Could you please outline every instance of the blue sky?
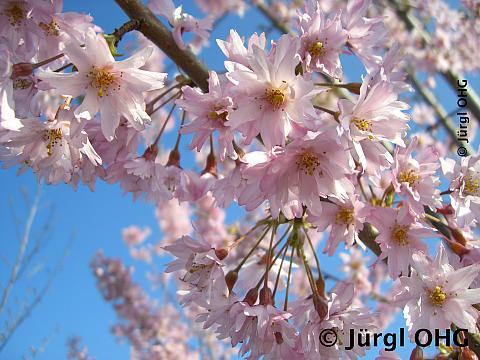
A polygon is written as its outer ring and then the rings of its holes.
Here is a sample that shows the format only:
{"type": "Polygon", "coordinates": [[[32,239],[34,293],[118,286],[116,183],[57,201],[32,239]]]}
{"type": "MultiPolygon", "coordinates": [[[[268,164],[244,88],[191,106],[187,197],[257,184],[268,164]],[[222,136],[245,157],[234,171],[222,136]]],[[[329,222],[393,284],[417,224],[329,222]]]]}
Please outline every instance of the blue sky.
{"type": "MultiPolygon", "coordinates": [[[[67,185],[42,186],[41,208],[33,226],[32,235],[39,234],[45,221],[55,230],[35,264],[45,264],[46,268],[52,270],[73,232],[74,239],[63,269],[55,279],[50,290],[33,313],[17,331],[0,355],[0,359],[18,359],[23,354],[28,355],[30,346],[39,347],[44,339],[53,336],[43,354],[38,355],[37,359],[60,359],[66,357],[66,338],[73,335],[81,336],[91,355],[96,356],[98,360],[115,359],[121,360],[130,358],[128,346],[116,344],[114,336],[109,332],[109,326],[117,320],[111,305],[104,302],[95,286],[95,280],[88,265],[98,249],[103,249],[106,256],[124,258],[127,264],[133,264],[126,247],[121,240],[121,230],[129,225],[148,226],[153,230],[152,239],[159,239],[161,235],[157,227],[153,206],[140,201],[132,202],[131,195],[123,196],[119,186],[98,182],[95,193],[81,185],[76,193],[67,185]],[[55,206],[55,216],[49,217],[49,206],[55,206]]],[[[24,188],[31,198],[35,195],[37,184],[34,175],[30,172],[18,177],[14,168],[0,171],[0,212],[2,220],[2,254],[12,261],[18,252],[18,238],[8,199],[12,199],[17,216],[26,217],[29,209],[25,205],[20,189],[24,188]]],[[[109,33],[128,19],[113,1],[87,0],[80,2],[73,0],[64,0],[64,10],[90,13],[94,18],[95,23],[109,33]]],[[[259,32],[258,24],[265,21],[258,12],[249,12],[248,17],[241,19],[232,15],[222,21],[211,37],[225,39],[231,27],[237,30],[241,35],[248,37],[255,31],[259,32]]],[[[23,297],[28,286],[41,287],[46,275],[42,273],[33,274],[15,286],[10,296],[10,303],[23,297]]],[[[200,57],[205,60],[208,66],[217,70],[222,70],[224,57],[213,41],[210,49],[206,49],[200,57]]],[[[345,67],[353,70],[346,71],[352,80],[358,80],[364,70],[347,60],[345,67]]],[[[438,94],[448,111],[456,105],[449,90],[438,94]]],[[[146,286],[145,273],[147,268],[135,262],[136,268],[134,275],[135,280],[146,286]]],[[[402,318],[393,324],[389,331],[398,332],[399,326],[406,327],[402,318]]],[[[1,264],[0,282],[4,284],[8,273],[4,264],[1,264]]],[[[185,10],[193,14],[198,14],[193,5],[193,1],[186,1],[185,10]]],[[[408,358],[411,346],[404,349],[397,349],[402,358],[408,358]]],[[[334,274],[339,263],[337,259],[328,264],[334,274]]],[[[376,348],[368,358],[374,358],[380,348],[376,348]]],[[[480,88],[477,76],[473,87],[480,88]]],[[[230,215],[228,221],[233,220],[234,215],[230,215]]],[[[20,224],[19,229],[22,235],[23,229],[20,224]]],[[[161,262],[157,267],[162,268],[161,262]]]]}

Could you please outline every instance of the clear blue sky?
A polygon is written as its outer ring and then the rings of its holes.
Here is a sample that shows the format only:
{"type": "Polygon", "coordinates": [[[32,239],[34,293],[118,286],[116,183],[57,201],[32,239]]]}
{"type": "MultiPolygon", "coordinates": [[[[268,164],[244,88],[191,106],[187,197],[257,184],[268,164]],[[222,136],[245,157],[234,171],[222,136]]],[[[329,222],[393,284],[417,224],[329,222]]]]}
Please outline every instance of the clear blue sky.
{"type": "MultiPolygon", "coordinates": [[[[95,193],[81,185],[76,193],[65,185],[42,187],[41,209],[35,221],[32,233],[38,235],[45,220],[56,230],[38,261],[47,257],[47,267],[52,269],[72,233],[76,235],[63,269],[54,281],[51,289],[33,313],[18,330],[0,356],[0,360],[17,359],[23,354],[28,355],[29,346],[39,347],[45,337],[53,336],[44,353],[37,356],[40,360],[66,358],[66,338],[72,335],[81,336],[91,355],[96,356],[98,360],[116,359],[121,360],[130,358],[128,346],[116,344],[114,336],[109,332],[109,326],[117,320],[111,306],[103,301],[95,286],[95,280],[88,265],[98,249],[103,249],[106,256],[124,258],[127,264],[133,264],[126,247],[121,240],[121,230],[129,225],[148,226],[153,230],[152,239],[158,239],[160,235],[153,212],[153,206],[140,201],[133,203],[130,195],[123,197],[118,185],[108,185],[99,181],[95,193]],[[48,219],[48,208],[50,204],[55,206],[55,216],[48,219]]],[[[34,196],[37,182],[31,171],[17,178],[16,169],[0,170],[0,209],[2,229],[2,254],[12,261],[18,250],[18,240],[8,200],[10,196],[18,215],[26,217],[27,211],[19,188],[25,187],[30,196],[34,196]]],[[[65,0],[65,11],[89,12],[94,18],[96,23],[108,33],[128,19],[113,1],[97,0],[85,0],[81,2],[73,0],[65,0]]],[[[230,28],[235,28],[243,36],[247,37],[255,31],[259,32],[258,24],[263,22],[262,15],[250,11],[247,18],[241,19],[232,15],[222,21],[218,28],[212,33],[212,38],[225,39],[230,28]]],[[[206,64],[214,69],[223,69],[223,56],[213,40],[210,49],[204,50],[206,64]]],[[[25,283],[41,287],[45,276],[36,274],[14,288],[9,301],[25,294],[25,283]]],[[[442,92],[440,97],[448,111],[455,106],[450,92],[442,92]]],[[[147,286],[144,276],[146,268],[137,265],[134,277],[139,282],[147,286]]],[[[192,1],[186,1],[184,7],[187,12],[197,14],[192,1]]],[[[405,324],[402,317],[389,330],[395,332],[405,324]]],[[[411,347],[396,351],[404,358],[408,358],[411,347]]],[[[359,74],[358,67],[354,66],[353,71],[346,71],[350,78],[354,78],[352,74],[359,74]]],[[[374,359],[380,348],[375,348],[367,358],[374,359]]],[[[7,273],[0,273],[1,284],[5,284],[7,273]]],[[[339,261],[332,261],[331,266],[337,268],[339,261]]],[[[480,88],[477,77],[476,88],[480,88]]],[[[7,268],[2,264],[1,270],[7,268]]],[[[22,235],[23,229],[18,227],[22,235]]]]}

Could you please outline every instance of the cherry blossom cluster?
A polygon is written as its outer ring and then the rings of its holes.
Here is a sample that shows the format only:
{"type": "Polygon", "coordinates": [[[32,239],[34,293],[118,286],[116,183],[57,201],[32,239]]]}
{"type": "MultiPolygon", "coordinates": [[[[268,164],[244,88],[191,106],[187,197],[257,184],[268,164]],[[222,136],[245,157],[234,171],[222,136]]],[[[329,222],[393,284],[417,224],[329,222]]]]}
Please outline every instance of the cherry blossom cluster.
{"type": "MultiPolygon", "coordinates": [[[[152,264],[165,255],[171,256],[162,279],[164,290],[173,282],[187,318],[208,330],[199,338],[220,353],[226,351],[212,342],[214,334],[248,359],[356,359],[366,355],[364,346],[347,347],[350,331],[364,334],[385,330],[395,312],[402,308],[412,343],[417,329],[444,330],[454,326],[478,335],[480,310],[480,245],[475,232],[480,216],[480,155],[472,154],[459,160],[448,156],[448,148],[420,134],[406,137],[411,127],[408,96],[413,90],[402,68],[402,49],[418,46],[414,35],[392,43],[385,25],[388,8],[373,5],[371,0],[350,0],[336,5],[310,0],[302,7],[275,2],[271,10],[280,14],[278,23],[295,27],[268,43],[266,33],[254,33],[246,40],[234,30],[216,42],[225,57],[225,71],[207,71],[204,87],[184,74],[167,74],[163,64],[165,55],[141,34],[137,38],[137,49],[132,56],[120,59],[117,46],[127,32],[142,28],[142,19],[133,19],[107,35],[86,14],[62,13],[62,0],[9,0],[0,4],[0,159],[6,167],[19,166],[19,174],[29,169],[45,184],[67,183],[75,189],[81,181],[93,190],[97,179],[120,186],[125,192],[154,204],[164,239],[152,244],[145,241],[152,231],[132,226],[123,230],[123,238],[133,258],[152,264]],[[346,82],[344,54],[359,59],[364,71],[351,82],[346,82]],[[322,264],[340,249],[348,251],[341,254],[343,279],[333,274],[322,264]],[[226,224],[226,209],[235,202],[247,212],[240,223],[226,224]],[[190,167],[179,142],[187,136],[197,161],[190,167]],[[321,341],[324,330],[332,330],[339,341],[331,347],[321,341]],[[175,146],[169,148],[164,134],[174,129],[175,146]],[[377,303],[375,310],[364,305],[373,298],[377,303]],[[380,288],[391,279],[390,288],[385,294],[380,288]],[[368,248],[378,257],[363,256],[368,248]],[[324,256],[316,252],[321,245],[324,256]]],[[[175,305],[156,307],[138,285],[120,260],[107,259],[100,252],[91,264],[104,300],[112,302],[121,322],[111,330],[132,344],[132,359],[158,359],[199,358],[198,352],[189,348],[188,339],[196,334],[183,323],[175,305]]],[[[196,18],[169,0],[149,0],[147,9],[164,22],[179,53],[192,55],[209,39],[214,17],[196,18]],[[194,40],[186,42],[184,32],[194,32],[194,40]]],[[[454,37],[440,31],[450,19],[442,2],[418,3],[416,13],[436,18],[435,37],[406,59],[426,72],[450,69],[451,46],[440,41],[454,37]],[[437,63],[432,65],[427,59],[434,53],[437,63]]],[[[218,16],[226,12],[244,13],[246,5],[241,1],[198,1],[200,8],[218,16]]],[[[473,2],[465,2],[464,20],[451,25],[460,35],[479,24],[470,12],[479,10],[473,2]]],[[[421,103],[412,110],[413,120],[420,125],[436,126],[435,115],[421,103]]],[[[451,349],[447,356],[472,356],[470,349],[451,349]]],[[[475,37],[457,51],[464,54],[477,46],[475,37]]],[[[470,63],[458,70],[475,70],[472,60],[465,59],[457,64],[470,63]]],[[[397,17],[413,15],[394,6],[393,12],[397,17]]],[[[381,350],[379,359],[391,359],[398,355],[381,350]]],[[[406,25],[397,20],[389,25],[395,32],[406,25]]],[[[252,1],[252,5],[268,11],[262,1],[252,1]]],[[[418,347],[411,356],[423,358],[418,347]]]]}

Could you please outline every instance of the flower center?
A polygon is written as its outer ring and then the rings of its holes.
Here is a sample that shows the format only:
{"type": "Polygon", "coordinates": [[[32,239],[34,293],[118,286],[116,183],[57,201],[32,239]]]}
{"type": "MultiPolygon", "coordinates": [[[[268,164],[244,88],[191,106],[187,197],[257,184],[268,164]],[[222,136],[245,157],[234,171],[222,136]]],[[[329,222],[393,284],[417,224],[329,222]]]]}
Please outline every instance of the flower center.
{"type": "Polygon", "coordinates": [[[20,26],[25,17],[25,11],[22,7],[18,2],[14,2],[10,7],[5,9],[4,11],[4,15],[5,15],[9,18],[9,22],[11,26],[20,26]]]}
{"type": "Polygon", "coordinates": [[[480,178],[477,178],[472,175],[468,175],[464,180],[464,194],[468,195],[479,196],[480,194],[480,178]]]}
{"type": "Polygon", "coordinates": [[[265,90],[265,97],[268,102],[272,105],[274,111],[278,110],[281,106],[282,107],[285,101],[285,94],[284,90],[277,88],[268,88],[266,89],[265,90]]]}
{"type": "Polygon", "coordinates": [[[318,41],[311,42],[308,48],[308,51],[311,55],[313,57],[319,57],[321,54],[322,56],[324,44],[322,42],[318,41]]]}
{"type": "Polygon", "coordinates": [[[407,171],[404,167],[398,174],[397,177],[397,181],[398,179],[399,183],[403,183],[405,182],[409,184],[411,188],[414,188],[416,183],[419,178],[419,175],[416,175],[415,170],[412,169],[407,171]]]}
{"type": "MultiPolygon", "coordinates": [[[[115,82],[115,76],[110,72],[104,68],[97,68],[92,65],[92,69],[86,76],[92,78],[91,83],[92,86],[98,89],[97,95],[100,97],[103,97],[103,95],[110,96],[109,90],[120,90],[121,85],[115,82]]],[[[121,72],[119,77],[123,77],[123,72],[121,72]]]]}
{"type": "Polygon", "coordinates": [[[214,107],[212,111],[209,113],[208,117],[211,118],[217,119],[223,121],[221,122],[226,122],[228,113],[227,111],[223,111],[219,112],[217,112],[223,109],[219,107],[214,107]]]}
{"type": "Polygon", "coordinates": [[[336,215],[335,225],[336,224],[338,224],[342,223],[345,225],[347,225],[351,223],[353,219],[353,212],[351,209],[345,208],[341,208],[341,209],[336,215]]]}
{"type": "Polygon", "coordinates": [[[60,35],[60,31],[59,33],[60,28],[58,24],[52,20],[49,24],[43,23],[45,22],[40,22],[39,25],[44,31],[46,36],[58,36],[60,35]]]}
{"type": "Polygon", "coordinates": [[[371,127],[372,125],[371,121],[369,121],[365,119],[361,119],[357,117],[354,117],[352,121],[355,126],[356,126],[358,130],[363,131],[371,131],[371,127]]]}
{"type": "Polygon", "coordinates": [[[28,88],[32,86],[33,82],[32,80],[24,78],[17,78],[13,80],[13,89],[16,90],[23,90],[28,88]]]}
{"type": "Polygon", "coordinates": [[[296,163],[299,167],[299,169],[303,171],[306,175],[313,175],[315,171],[318,167],[320,164],[317,155],[309,151],[304,151],[306,152],[302,153],[296,163]]]}
{"type": "Polygon", "coordinates": [[[446,294],[443,292],[439,286],[436,286],[434,290],[430,292],[430,299],[434,305],[438,306],[442,306],[446,298],[446,294]]]}
{"type": "Polygon", "coordinates": [[[396,241],[398,245],[409,245],[410,243],[408,239],[408,227],[399,225],[395,225],[392,232],[392,239],[396,241]]]}
{"type": "Polygon", "coordinates": [[[60,146],[62,146],[62,136],[61,129],[59,128],[57,129],[53,129],[47,130],[44,132],[43,139],[48,142],[46,146],[47,150],[47,155],[50,156],[52,155],[52,148],[55,147],[60,141],[60,146]]]}

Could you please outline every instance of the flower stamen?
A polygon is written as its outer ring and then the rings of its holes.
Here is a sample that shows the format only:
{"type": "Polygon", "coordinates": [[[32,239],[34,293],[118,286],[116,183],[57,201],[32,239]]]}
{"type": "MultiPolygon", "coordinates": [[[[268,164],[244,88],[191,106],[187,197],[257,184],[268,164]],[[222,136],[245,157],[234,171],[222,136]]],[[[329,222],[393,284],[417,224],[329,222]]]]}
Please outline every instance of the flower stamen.
{"type": "Polygon", "coordinates": [[[62,136],[61,129],[51,129],[45,131],[43,137],[44,140],[48,142],[46,146],[47,150],[47,155],[50,156],[52,155],[52,148],[55,147],[60,141],[60,146],[62,146],[61,142],[62,140],[62,136]]]}
{"type": "MultiPolygon", "coordinates": [[[[116,83],[117,87],[112,87],[113,84],[115,84],[115,76],[110,72],[104,68],[99,69],[92,65],[92,70],[85,76],[92,77],[91,84],[94,87],[98,89],[97,95],[100,97],[103,97],[103,95],[109,96],[109,90],[120,90],[121,85],[116,83]]],[[[123,73],[120,73],[120,77],[122,77],[123,73]]]]}
{"type": "Polygon", "coordinates": [[[465,178],[464,179],[464,190],[463,192],[467,195],[479,196],[480,194],[480,178],[476,178],[472,175],[470,175],[465,178]]]}
{"type": "Polygon", "coordinates": [[[49,24],[43,23],[45,22],[40,22],[39,25],[44,31],[46,36],[59,36],[60,34],[60,28],[58,24],[52,20],[49,24]]]}
{"type": "Polygon", "coordinates": [[[321,42],[319,41],[315,41],[311,43],[308,48],[308,52],[310,53],[313,58],[318,57],[322,55],[323,51],[324,44],[321,42]]]}
{"type": "Polygon", "coordinates": [[[336,215],[335,225],[336,224],[342,223],[345,225],[347,225],[351,223],[353,219],[353,213],[352,209],[345,208],[341,208],[341,209],[336,215]]]}
{"type": "Polygon", "coordinates": [[[320,164],[320,162],[318,159],[317,155],[309,151],[304,151],[300,156],[296,163],[299,167],[299,169],[303,171],[306,175],[313,175],[320,164]]]}
{"type": "Polygon", "coordinates": [[[398,174],[397,177],[398,182],[401,183],[407,182],[410,186],[412,188],[414,188],[419,177],[420,176],[415,173],[415,170],[411,169],[407,171],[404,167],[398,174]]]}
{"type": "Polygon", "coordinates": [[[20,26],[22,22],[25,17],[25,12],[23,8],[17,3],[19,2],[14,2],[11,7],[8,8],[4,10],[4,15],[6,15],[9,19],[10,25],[13,26],[20,26]]]}
{"type": "Polygon", "coordinates": [[[446,294],[441,290],[441,288],[442,287],[436,286],[434,290],[430,292],[430,299],[433,304],[437,306],[442,306],[446,298],[446,294]]]}
{"type": "Polygon", "coordinates": [[[265,90],[265,95],[266,99],[272,106],[274,111],[278,110],[281,106],[282,107],[285,101],[285,93],[282,89],[276,88],[268,88],[266,89],[265,90]]]}
{"type": "Polygon", "coordinates": [[[398,245],[408,245],[411,243],[408,239],[408,227],[399,225],[397,223],[393,229],[392,234],[392,238],[396,241],[398,245]]]}

